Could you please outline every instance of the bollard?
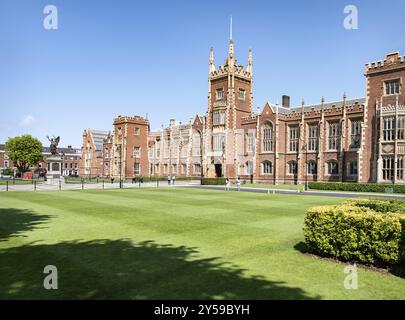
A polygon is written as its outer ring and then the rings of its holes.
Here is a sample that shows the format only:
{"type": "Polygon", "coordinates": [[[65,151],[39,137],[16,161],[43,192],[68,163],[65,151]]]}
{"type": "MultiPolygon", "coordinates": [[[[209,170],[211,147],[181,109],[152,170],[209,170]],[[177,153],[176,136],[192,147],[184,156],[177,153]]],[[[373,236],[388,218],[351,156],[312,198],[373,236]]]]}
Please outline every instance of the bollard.
{"type": "Polygon", "coordinates": [[[61,191],[61,181],[59,179],[59,191],[61,191]]]}
{"type": "Polygon", "coordinates": [[[104,191],[104,179],[102,182],[102,188],[104,191]]]}
{"type": "Polygon", "coordinates": [[[36,185],[37,183],[38,182],[34,181],[34,191],[36,191],[37,187],[36,185]]]}
{"type": "Polygon", "coordinates": [[[82,190],[84,190],[84,181],[82,179],[82,190]]]}
{"type": "Polygon", "coordinates": [[[7,179],[6,184],[6,191],[9,191],[9,183],[7,179]]]}

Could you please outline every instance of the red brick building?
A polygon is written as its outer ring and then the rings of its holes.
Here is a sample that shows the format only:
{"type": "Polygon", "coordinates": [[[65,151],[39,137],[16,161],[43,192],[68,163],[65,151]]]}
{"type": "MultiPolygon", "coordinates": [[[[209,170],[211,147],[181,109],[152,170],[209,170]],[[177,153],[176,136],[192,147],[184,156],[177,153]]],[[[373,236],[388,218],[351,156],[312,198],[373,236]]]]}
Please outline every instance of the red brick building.
{"type": "Polygon", "coordinates": [[[103,145],[110,133],[107,131],[88,129],[83,132],[83,141],[81,151],[82,151],[80,161],[79,171],[79,175],[83,177],[98,177],[105,176],[103,164],[103,145]]]}
{"type": "Polygon", "coordinates": [[[119,117],[115,119],[113,134],[104,140],[104,147],[109,150],[103,158],[105,176],[117,176],[117,172],[126,177],[139,175],[163,176],[167,175],[242,178],[246,179],[253,178],[256,182],[299,184],[310,181],[392,182],[397,183],[405,182],[404,172],[405,150],[405,95],[402,87],[405,76],[405,59],[397,53],[388,54],[385,60],[366,65],[366,98],[348,99],[344,93],[341,101],[327,102],[321,97],[319,104],[307,105],[303,100],[301,106],[291,107],[288,96],[283,96],[281,106],[268,103],[260,110],[253,110],[252,73],[253,64],[252,51],[248,52],[247,66],[238,65],[234,53],[234,44],[231,38],[228,54],[223,66],[215,67],[213,48],[210,52],[208,104],[205,116],[197,115],[186,123],[181,123],[171,120],[169,126],[155,132],[149,132],[149,121],[140,117],[119,117]],[[123,152],[117,159],[117,150],[121,145],[123,152]],[[138,126],[140,131],[139,136],[133,133],[138,126]],[[118,163],[123,165],[120,171],[118,163]]]}
{"type": "MultiPolygon", "coordinates": [[[[81,155],[81,150],[71,146],[66,147],[61,147],[57,149],[62,158],[62,176],[79,176],[79,166],[81,155]]],[[[0,143],[0,169],[15,169],[16,167],[13,161],[9,159],[5,150],[5,145],[0,143]]],[[[52,155],[48,147],[43,147],[42,156],[43,154],[43,159],[38,165],[39,168],[47,168],[47,158],[52,155]]]]}

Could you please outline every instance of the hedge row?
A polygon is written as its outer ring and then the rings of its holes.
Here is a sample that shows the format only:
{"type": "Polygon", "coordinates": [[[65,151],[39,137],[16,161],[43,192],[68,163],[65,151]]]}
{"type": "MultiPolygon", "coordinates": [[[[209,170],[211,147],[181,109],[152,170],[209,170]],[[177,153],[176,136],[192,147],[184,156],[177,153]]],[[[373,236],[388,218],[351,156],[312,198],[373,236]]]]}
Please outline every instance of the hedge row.
{"type": "Polygon", "coordinates": [[[367,183],[361,183],[339,182],[309,182],[308,185],[309,189],[321,190],[342,191],[368,192],[375,192],[384,193],[386,189],[393,189],[393,193],[405,193],[405,185],[397,184],[389,184],[367,183]]]}
{"type": "Polygon", "coordinates": [[[379,213],[396,213],[405,214],[405,200],[400,199],[396,199],[353,199],[345,201],[344,204],[351,206],[355,206],[359,207],[368,208],[373,210],[379,213]]]}
{"type": "Polygon", "coordinates": [[[204,178],[201,180],[201,184],[204,185],[225,185],[225,178],[204,178]]]}
{"type": "Polygon", "coordinates": [[[312,208],[307,211],[304,223],[304,234],[306,243],[311,250],[313,252],[323,256],[330,256],[347,261],[373,264],[379,266],[389,266],[405,262],[405,216],[397,213],[383,213],[369,208],[386,210],[389,206],[377,205],[373,199],[368,205],[364,199],[363,202],[333,206],[325,206],[312,208]]]}

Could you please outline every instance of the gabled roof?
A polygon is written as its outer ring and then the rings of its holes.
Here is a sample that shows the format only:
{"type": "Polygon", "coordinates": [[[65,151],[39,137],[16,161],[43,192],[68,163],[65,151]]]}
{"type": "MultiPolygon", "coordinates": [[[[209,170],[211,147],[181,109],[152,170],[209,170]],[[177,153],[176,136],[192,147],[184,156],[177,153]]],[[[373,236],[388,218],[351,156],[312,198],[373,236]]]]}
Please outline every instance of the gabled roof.
{"type": "MultiPolygon", "coordinates": [[[[300,113],[302,109],[302,106],[299,106],[288,108],[282,106],[278,106],[278,112],[281,113],[286,114],[296,111],[294,112],[300,113]]],[[[337,108],[341,108],[343,105],[344,100],[339,100],[341,101],[331,102],[325,102],[324,105],[325,110],[330,109],[334,106],[337,108]]],[[[366,98],[356,98],[358,99],[354,99],[346,100],[345,105],[347,106],[351,106],[357,103],[363,106],[366,102],[366,98]]],[[[312,109],[317,110],[321,110],[322,106],[322,104],[317,104],[313,105],[305,105],[304,108],[304,112],[311,111],[312,109]]],[[[269,104],[273,112],[276,112],[276,106],[268,103],[267,102],[265,107],[269,104]]]]}
{"type": "Polygon", "coordinates": [[[103,150],[103,146],[104,140],[108,137],[109,133],[109,131],[105,131],[99,130],[90,129],[87,131],[91,134],[96,150],[103,150]]]}

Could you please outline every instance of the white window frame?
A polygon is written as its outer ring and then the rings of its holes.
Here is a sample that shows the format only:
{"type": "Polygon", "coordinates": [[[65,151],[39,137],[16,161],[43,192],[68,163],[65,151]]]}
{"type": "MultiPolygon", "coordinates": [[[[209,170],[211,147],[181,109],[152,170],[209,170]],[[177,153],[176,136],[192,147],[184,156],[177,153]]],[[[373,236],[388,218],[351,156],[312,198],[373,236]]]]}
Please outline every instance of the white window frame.
{"type": "Polygon", "coordinates": [[[331,150],[339,150],[340,148],[340,137],[341,131],[340,127],[341,127],[339,122],[335,121],[336,122],[331,122],[329,123],[328,138],[328,149],[331,150]]]}
{"type": "Polygon", "coordinates": [[[318,124],[309,124],[308,127],[308,151],[317,151],[318,149],[318,142],[319,132],[319,128],[318,124]]]}
{"type": "Polygon", "coordinates": [[[299,129],[298,125],[290,125],[292,126],[288,126],[288,130],[289,146],[289,152],[298,152],[299,138],[299,129]]]}

